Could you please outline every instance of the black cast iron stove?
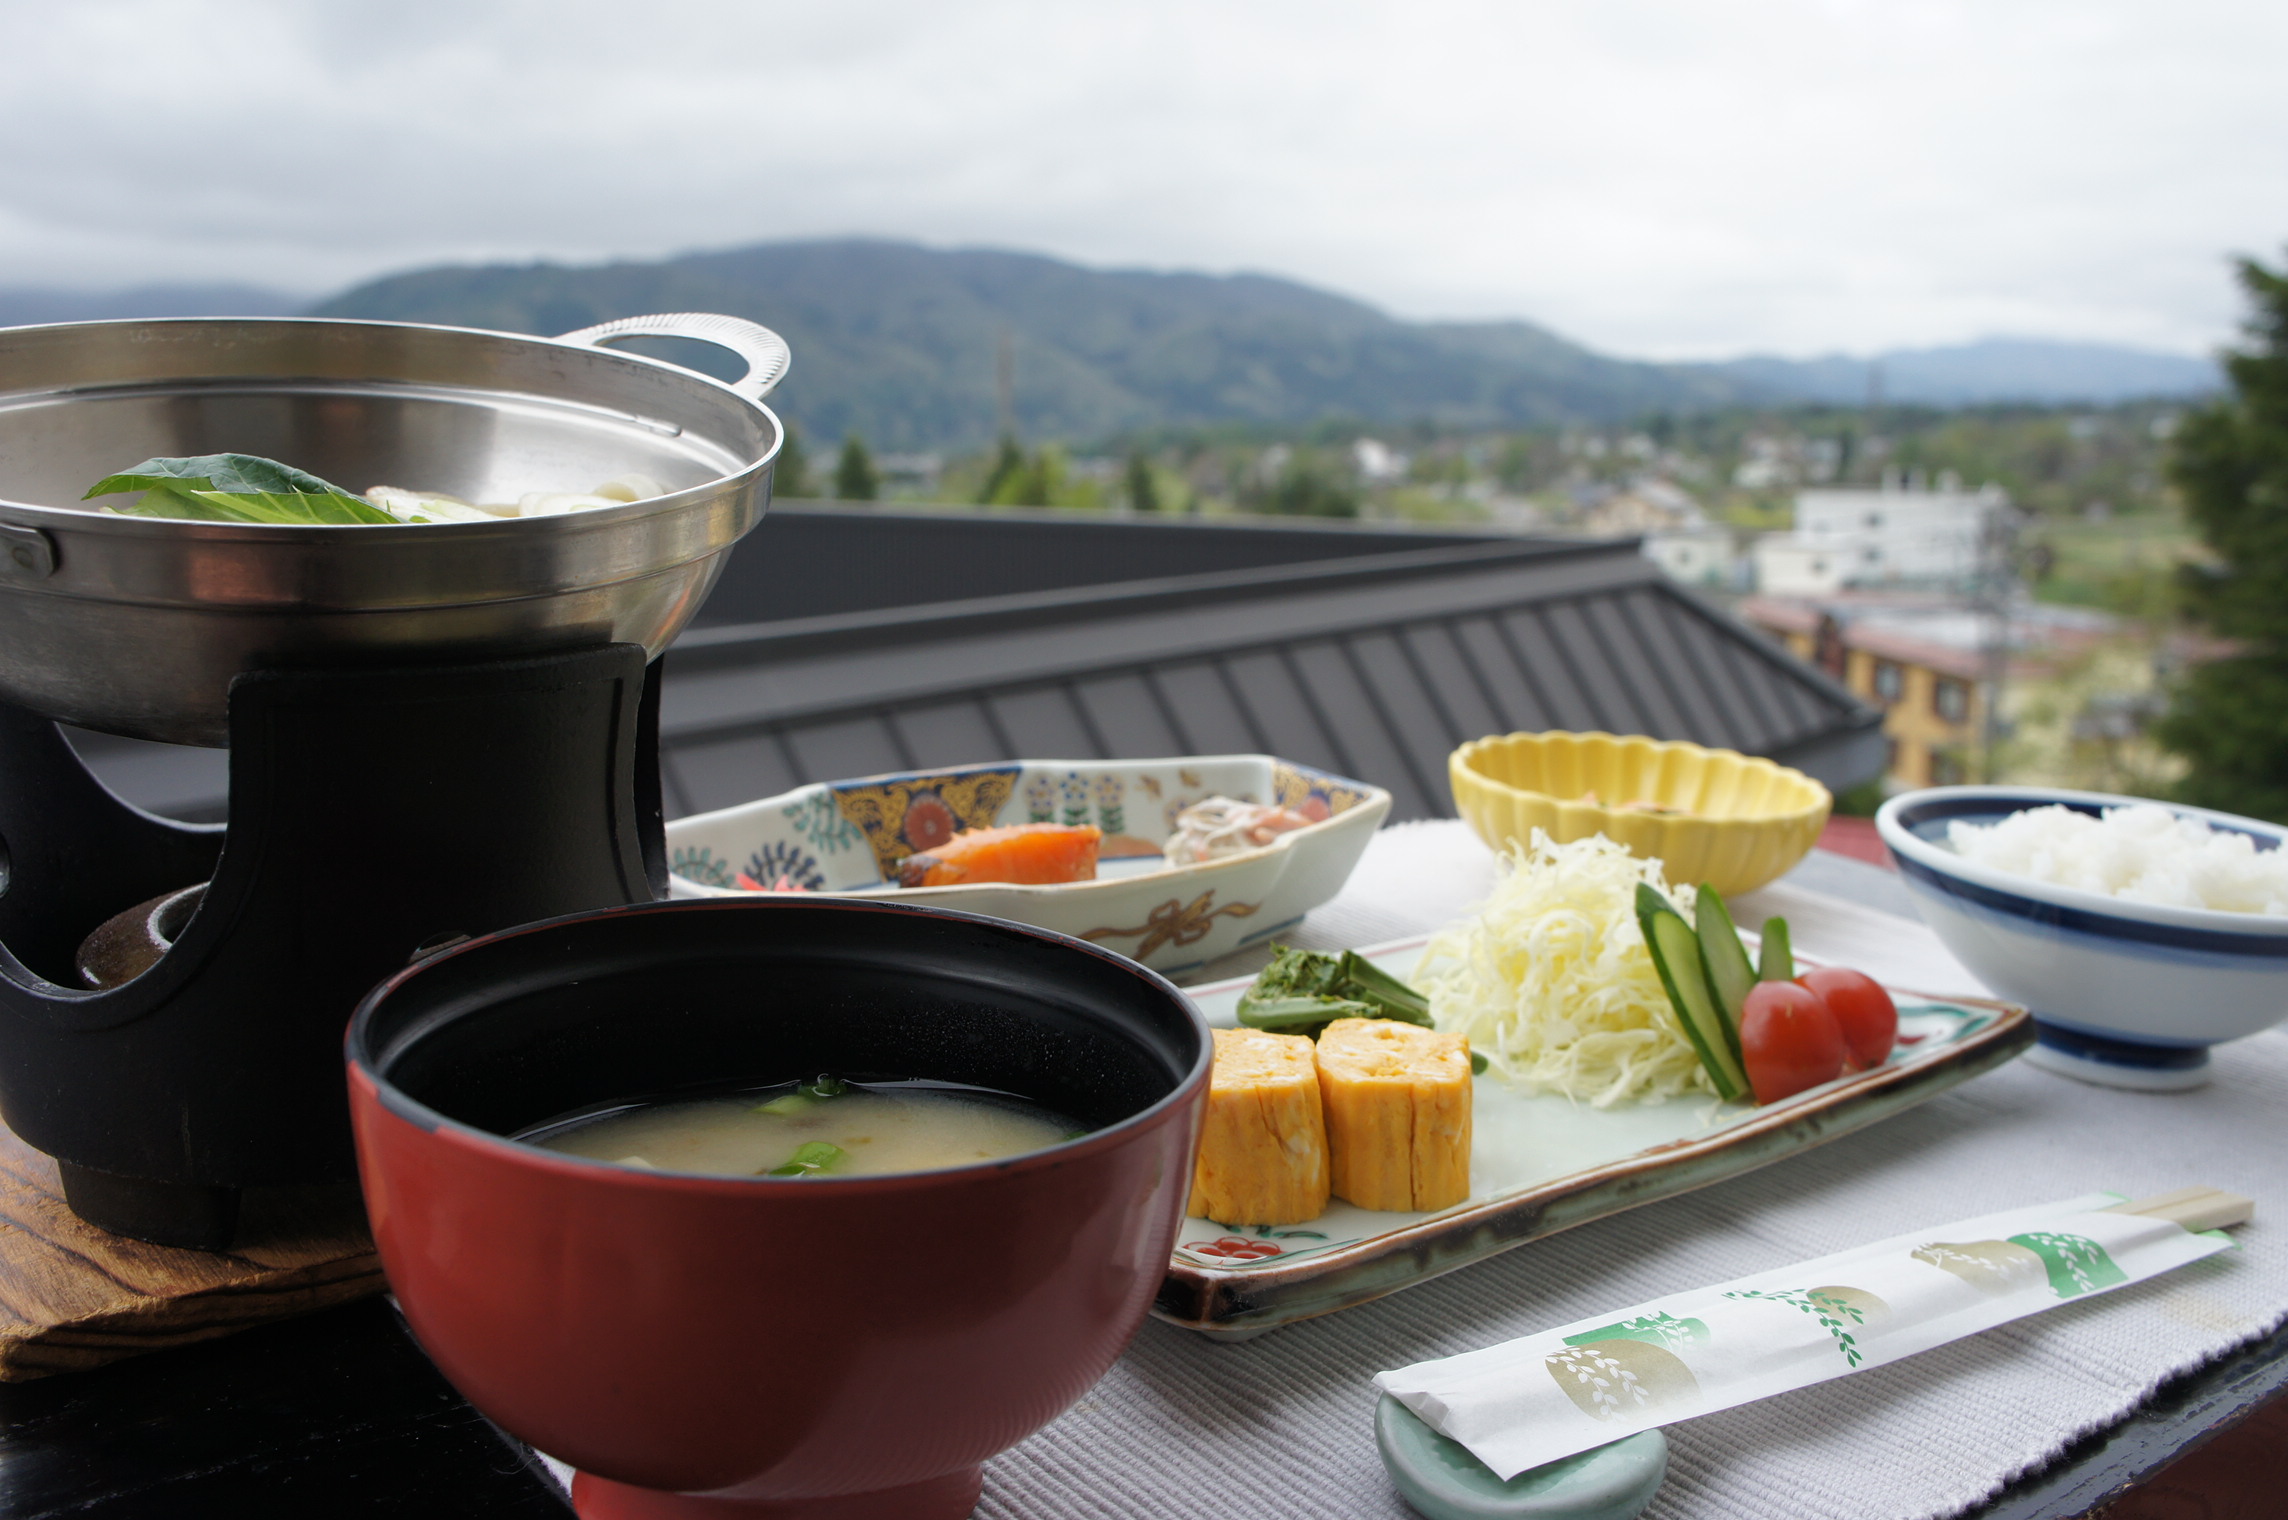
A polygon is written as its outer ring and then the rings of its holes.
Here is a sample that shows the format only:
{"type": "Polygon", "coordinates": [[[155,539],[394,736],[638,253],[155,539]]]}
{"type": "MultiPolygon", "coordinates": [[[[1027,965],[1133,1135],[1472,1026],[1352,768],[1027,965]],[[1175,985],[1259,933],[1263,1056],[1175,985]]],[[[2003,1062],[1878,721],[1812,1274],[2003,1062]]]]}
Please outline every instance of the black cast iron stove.
{"type": "Polygon", "coordinates": [[[784,342],[754,323],[702,313],[626,319],[553,340],[405,324],[224,318],[0,329],[0,1120],[59,1163],[68,1204],[86,1221],[143,1240],[216,1250],[230,1243],[245,1190],[352,1181],[355,1168],[342,1065],[343,1028],[361,994],[415,957],[454,940],[556,915],[650,900],[664,891],[655,658],[699,608],[731,547],[762,515],[784,429],[760,400],[789,364],[784,342]],[[492,503],[638,474],[652,484],[623,506],[417,525],[247,524],[104,514],[77,503],[89,482],[144,458],[224,451],[283,459],[358,489],[386,480],[492,503]],[[228,824],[202,827],[153,816],[112,795],[82,764],[58,725],[230,749],[228,824]],[[701,340],[733,351],[749,372],[732,384],[606,346],[656,335],[701,340]],[[149,924],[152,954],[121,975],[82,974],[81,943],[111,921],[149,924]],[[205,883],[159,912],[129,912],[205,883]]]}

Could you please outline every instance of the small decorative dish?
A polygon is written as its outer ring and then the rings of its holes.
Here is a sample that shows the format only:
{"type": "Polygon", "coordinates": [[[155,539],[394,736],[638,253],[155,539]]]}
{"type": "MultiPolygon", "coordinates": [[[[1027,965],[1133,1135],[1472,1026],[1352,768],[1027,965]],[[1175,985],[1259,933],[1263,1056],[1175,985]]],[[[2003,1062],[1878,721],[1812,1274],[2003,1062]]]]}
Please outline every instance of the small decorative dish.
{"type": "Polygon", "coordinates": [[[1486,737],[1462,746],[1449,757],[1449,778],[1457,810],[1493,849],[1525,844],[1537,828],[1560,844],[1602,833],[1641,858],[1663,860],[1671,882],[1711,885],[1727,897],[1765,885],[1796,865],[1816,843],[1833,801],[1828,789],[1807,775],[1764,758],[1650,737],[1553,731],[1486,737]]]}
{"type": "MultiPolygon", "coordinates": [[[[1369,1211],[1335,1199],[1320,1217],[1299,1225],[1231,1226],[1193,1216],[1184,1222],[1154,1314],[1182,1327],[1234,1339],[1364,1303],[1540,1237],[1750,1171],[1899,1113],[2015,1057],[2034,1041],[2033,1023],[2022,1006],[1965,997],[1934,998],[1893,990],[1900,1017],[1898,1043],[1886,1063],[1762,1106],[1723,1103],[1712,1095],[1598,1109],[1556,1095],[1530,1095],[1488,1074],[1475,1078],[1470,1197],[1456,1206],[1431,1213],[1369,1211]]],[[[1253,979],[1236,978],[1189,989],[1210,1026],[1234,1027],[1238,998],[1253,979]]],[[[1363,956],[1402,980],[1413,974],[1427,936],[1364,949],[1363,956]]]]}
{"type": "Polygon", "coordinates": [[[769,798],[675,821],[666,828],[673,897],[737,897],[777,885],[830,894],[894,894],[897,899],[1033,924],[1097,943],[1164,973],[1183,972],[1279,933],[1339,891],[1392,804],[1388,791],[1263,754],[1120,761],[1017,760],[815,783],[769,798]],[[989,883],[901,888],[898,867],[905,858],[944,844],[958,832],[1026,823],[1091,824],[1102,831],[1097,879],[1051,885],[989,883]],[[1269,845],[1192,864],[1171,864],[1162,849],[1184,808],[1218,795],[1249,803],[1280,805],[1317,821],[1278,835],[1269,845]]]}

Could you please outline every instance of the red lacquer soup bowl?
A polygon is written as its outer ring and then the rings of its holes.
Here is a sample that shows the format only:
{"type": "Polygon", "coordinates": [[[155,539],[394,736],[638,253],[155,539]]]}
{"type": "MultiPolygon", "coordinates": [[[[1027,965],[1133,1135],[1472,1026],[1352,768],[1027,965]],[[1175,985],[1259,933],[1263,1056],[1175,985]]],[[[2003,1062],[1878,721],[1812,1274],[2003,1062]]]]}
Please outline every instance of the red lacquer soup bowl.
{"type": "Polygon", "coordinates": [[[931,1520],[970,1512],[984,1463],[1070,1407],[1124,1349],[1154,1298],[1183,1209],[1213,1046],[1195,1009],[1171,984],[1125,959],[1044,930],[904,904],[780,897],[616,908],[491,935],[420,962],[374,991],[350,1026],[350,1090],[365,1196],[388,1277],[422,1346],[474,1405],[514,1434],[581,1469],[574,1496],[583,1517],[778,1516],[822,1520],[931,1520]],[[576,1158],[505,1138],[553,1116],[617,1100],[819,1074],[922,1076],[1021,1094],[1092,1127],[1083,1137],[1010,1160],[896,1176],[782,1180],[653,1172],[576,1158]]]}

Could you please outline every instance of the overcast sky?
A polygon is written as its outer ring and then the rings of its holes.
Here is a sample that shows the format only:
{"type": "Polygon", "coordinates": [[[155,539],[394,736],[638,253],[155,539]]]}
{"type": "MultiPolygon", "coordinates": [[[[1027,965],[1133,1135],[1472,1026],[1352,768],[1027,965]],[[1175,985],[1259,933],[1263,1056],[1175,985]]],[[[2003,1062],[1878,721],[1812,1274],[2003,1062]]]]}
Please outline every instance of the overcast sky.
{"type": "Polygon", "coordinates": [[[1287,274],[1417,317],[1527,317],[1613,352],[1663,357],[1870,350],[2006,334],[2085,338],[2201,352],[2230,336],[2238,310],[2227,255],[2277,255],[2288,238],[2288,5],[2276,0],[1406,0],[1166,0],[1146,7],[1099,0],[385,0],[0,0],[0,284],[80,287],[225,278],[319,293],[383,272],[442,261],[640,257],[777,238],[864,234],[1036,250],[1096,264],[1287,274]]]}

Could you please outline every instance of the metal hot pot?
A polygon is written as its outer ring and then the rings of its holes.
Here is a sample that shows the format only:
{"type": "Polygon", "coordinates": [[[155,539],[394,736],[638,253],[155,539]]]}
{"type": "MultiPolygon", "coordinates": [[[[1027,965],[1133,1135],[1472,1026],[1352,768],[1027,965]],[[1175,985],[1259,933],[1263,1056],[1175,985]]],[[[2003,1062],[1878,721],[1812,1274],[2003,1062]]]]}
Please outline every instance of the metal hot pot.
{"type": "Polygon", "coordinates": [[[552,340],[409,324],[240,319],[94,323],[0,330],[0,1119],[59,1162],[68,1202],[85,1219],[140,1238],[218,1249],[232,1238],[242,1189],[350,1179],[354,1166],[339,1066],[343,1023],[366,988],[435,945],[548,917],[663,897],[655,659],[701,605],[729,548],[762,517],[784,430],[760,399],[787,370],[787,347],[769,330],[726,316],[633,317],[552,340]],[[357,490],[384,483],[490,501],[532,490],[581,490],[632,470],[669,487],[659,499],[550,517],[431,525],[266,527],[121,517],[79,503],[91,482],[154,455],[266,454],[357,490]],[[115,798],[81,767],[57,722],[150,739],[230,748],[228,827],[157,819],[115,798]],[[119,985],[92,987],[78,976],[79,943],[115,915],[202,882],[206,889],[156,962],[119,985]],[[639,334],[698,338],[736,351],[750,371],[734,385],[605,346],[639,334]]]}
{"type": "Polygon", "coordinates": [[[86,323],[0,330],[0,700],[101,731],[190,744],[225,745],[228,683],[242,671],[291,665],[505,654],[607,641],[635,642],[656,656],[704,600],[726,550],[760,518],[783,429],[761,400],[788,369],[787,346],[766,328],[725,316],[687,314],[631,318],[547,340],[433,326],[316,320],[187,320],[86,323]],[[148,519],[103,513],[80,499],[92,482],[146,458],[226,451],[277,457],[356,491],[384,483],[491,501],[530,490],[581,490],[628,470],[653,476],[673,494],[627,506],[532,519],[393,527],[267,527],[148,519]],[[748,360],[749,375],[732,385],[599,345],[648,334],[720,343],[748,360]]]}

